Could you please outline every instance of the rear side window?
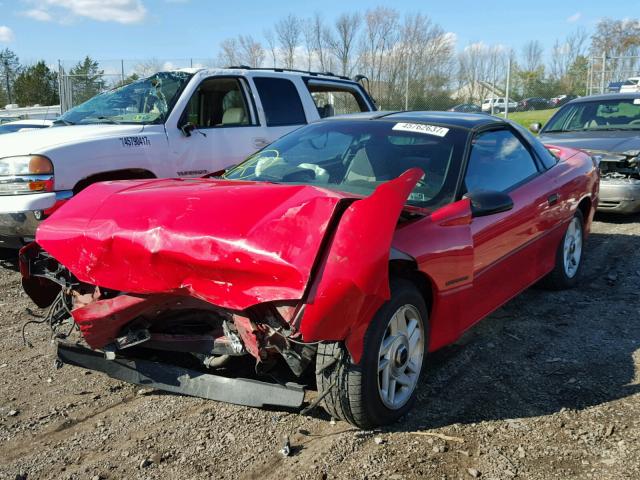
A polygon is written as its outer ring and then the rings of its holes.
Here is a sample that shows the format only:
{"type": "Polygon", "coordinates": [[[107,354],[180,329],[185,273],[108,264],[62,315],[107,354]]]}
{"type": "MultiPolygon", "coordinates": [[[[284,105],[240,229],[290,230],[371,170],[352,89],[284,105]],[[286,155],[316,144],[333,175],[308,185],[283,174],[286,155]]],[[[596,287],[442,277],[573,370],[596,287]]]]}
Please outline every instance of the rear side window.
{"type": "Polygon", "coordinates": [[[367,105],[359,91],[346,85],[342,85],[335,83],[308,81],[307,87],[312,97],[320,118],[325,118],[337,115],[348,114],[366,111],[368,110],[367,105]]]}
{"type": "Polygon", "coordinates": [[[254,77],[254,81],[261,100],[266,118],[267,126],[283,126],[305,124],[306,120],[302,104],[295,86],[290,80],[277,78],[259,77],[254,77]]]}

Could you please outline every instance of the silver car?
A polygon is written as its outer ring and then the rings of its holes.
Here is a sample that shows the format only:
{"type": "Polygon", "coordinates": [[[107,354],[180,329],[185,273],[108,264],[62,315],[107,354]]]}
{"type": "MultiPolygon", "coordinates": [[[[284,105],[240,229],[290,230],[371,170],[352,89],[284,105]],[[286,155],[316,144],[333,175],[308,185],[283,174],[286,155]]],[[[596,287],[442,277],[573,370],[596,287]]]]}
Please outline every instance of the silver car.
{"type": "Polygon", "coordinates": [[[555,113],[542,129],[539,123],[531,125],[532,131],[540,133],[540,140],[547,144],[576,148],[586,151],[599,160],[601,176],[599,210],[625,214],[640,212],[640,92],[634,93],[607,94],[578,98],[568,103],[555,113]]]}

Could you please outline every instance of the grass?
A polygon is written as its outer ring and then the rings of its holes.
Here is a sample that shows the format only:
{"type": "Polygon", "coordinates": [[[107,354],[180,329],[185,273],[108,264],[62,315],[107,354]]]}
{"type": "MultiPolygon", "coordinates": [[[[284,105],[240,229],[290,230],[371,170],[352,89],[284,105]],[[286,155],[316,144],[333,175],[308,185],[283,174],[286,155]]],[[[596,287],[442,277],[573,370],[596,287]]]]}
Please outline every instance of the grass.
{"type": "Polygon", "coordinates": [[[520,124],[526,128],[529,128],[530,124],[535,123],[540,123],[544,125],[548,120],[557,110],[557,109],[536,110],[532,111],[518,112],[509,113],[508,118],[520,124]]]}

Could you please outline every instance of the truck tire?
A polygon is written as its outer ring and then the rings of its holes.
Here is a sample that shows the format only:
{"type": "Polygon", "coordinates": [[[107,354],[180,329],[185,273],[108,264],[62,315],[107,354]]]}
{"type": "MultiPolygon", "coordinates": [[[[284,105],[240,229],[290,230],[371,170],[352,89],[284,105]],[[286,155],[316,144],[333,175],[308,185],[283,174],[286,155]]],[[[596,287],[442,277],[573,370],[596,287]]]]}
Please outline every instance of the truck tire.
{"type": "Polygon", "coordinates": [[[394,279],[391,283],[391,297],[376,313],[365,334],[363,355],[359,364],[354,364],[342,341],[319,344],[316,360],[316,377],[319,394],[327,393],[323,400],[326,411],[332,416],[346,421],[357,427],[366,429],[395,422],[412,408],[416,398],[416,388],[419,382],[429,337],[427,308],[424,299],[414,284],[404,279],[394,279]]]}

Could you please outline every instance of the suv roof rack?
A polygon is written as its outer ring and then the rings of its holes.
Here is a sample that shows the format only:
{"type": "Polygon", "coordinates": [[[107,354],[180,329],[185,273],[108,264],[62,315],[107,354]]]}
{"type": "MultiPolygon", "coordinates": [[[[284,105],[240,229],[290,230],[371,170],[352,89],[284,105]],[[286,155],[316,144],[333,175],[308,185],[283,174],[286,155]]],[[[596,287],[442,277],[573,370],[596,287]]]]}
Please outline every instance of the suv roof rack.
{"type": "Polygon", "coordinates": [[[313,76],[327,76],[334,77],[345,80],[353,81],[352,79],[346,76],[337,75],[331,72],[318,72],[284,68],[256,67],[252,67],[245,65],[236,65],[232,66],[228,66],[227,68],[232,69],[241,69],[252,70],[265,71],[284,72],[288,72],[305,74],[313,76]]]}

